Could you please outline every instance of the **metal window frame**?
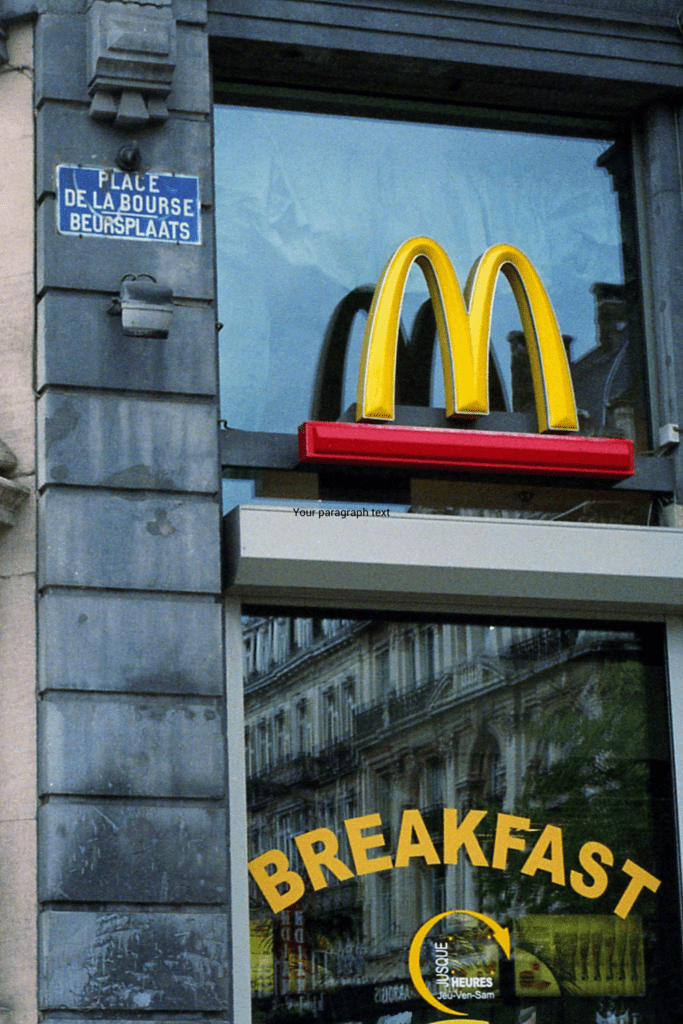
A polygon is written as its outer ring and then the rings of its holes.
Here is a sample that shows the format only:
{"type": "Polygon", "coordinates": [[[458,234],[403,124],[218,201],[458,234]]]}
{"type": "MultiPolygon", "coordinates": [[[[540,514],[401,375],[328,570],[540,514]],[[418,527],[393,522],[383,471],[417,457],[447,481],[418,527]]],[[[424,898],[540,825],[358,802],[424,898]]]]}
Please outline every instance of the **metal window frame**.
{"type": "Polygon", "coordinates": [[[243,505],[233,510],[224,520],[228,586],[225,602],[231,843],[230,847],[232,927],[233,1020],[238,1024],[251,1024],[248,924],[247,845],[247,812],[244,768],[244,712],[242,696],[241,611],[242,601],[280,607],[344,607],[382,611],[522,617],[530,621],[557,618],[663,623],[666,633],[664,656],[668,671],[675,810],[678,831],[679,877],[683,876],[683,830],[677,797],[683,787],[683,530],[673,529],[397,513],[389,517],[298,516],[293,506],[243,505]]]}
{"type": "MultiPolygon", "coordinates": [[[[662,507],[674,501],[677,492],[683,495],[683,446],[658,446],[659,429],[667,424],[677,431],[679,417],[674,410],[680,382],[658,365],[668,357],[667,339],[658,344],[659,327],[655,311],[661,291],[662,267],[668,264],[668,254],[654,249],[651,238],[659,226],[650,224],[650,210],[654,203],[666,208],[661,216],[671,224],[675,219],[671,197],[658,180],[649,184],[647,169],[648,154],[651,149],[657,162],[672,163],[669,126],[653,115],[645,126],[634,108],[601,118],[594,113],[582,117],[565,113],[528,112],[522,117],[515,109],[457,106],[450,103],[435,103],[403,96],[396,100],[304,88],[224,82],[219,101],[239,105],[382,118],[559,135],[582,138],[623,135],[628,123],[633,175],[633,209],[638,245],[644,340],[644,358],[647,364],[646,396],[653,451],[635,456],[634,474],[620,481],[583,481],[587,489],[642,493],[660,502],[662,507]]],[[[235,429],[220,421],[219,441],[221,470],[225,475],[234,469],[238,474],[269,470],[306,473],[326,467],[301,464],[298,434],[235,429]]],[[[473,429],[534,433],[537,429],[535,413],[492,413],[472,423],[473,429]]],[[[398,405],[394,416],[397,424],[450,427],[442,410],[398,405]]],[[[538,477],[482,474],[477,478],[496,483],[538,483],[538,477]]],[[[409,475],[416,477],[439,477],[439,471],[416,467],[409,475]]],[[[217,1],[217,9],[231,5],[217,1]]],[[[402,475],[394,469],[390,472],[398,479],[402,475]]],[[[346,419],[351,409],[340,417],[346,419]]]]}
{"type": "Polygon", "coordinates": [[[318,506],[313,516],[300,514],[297,505],[239,505],[224,518],[227,592],[248,602],[329,607],[369,608],[429,612],[445,609],[456,614],[514,615],[643,621],[662,621],[683,609],[683,529],[392,512],[386,517],[348,515],[359,510],[318,506]]]}

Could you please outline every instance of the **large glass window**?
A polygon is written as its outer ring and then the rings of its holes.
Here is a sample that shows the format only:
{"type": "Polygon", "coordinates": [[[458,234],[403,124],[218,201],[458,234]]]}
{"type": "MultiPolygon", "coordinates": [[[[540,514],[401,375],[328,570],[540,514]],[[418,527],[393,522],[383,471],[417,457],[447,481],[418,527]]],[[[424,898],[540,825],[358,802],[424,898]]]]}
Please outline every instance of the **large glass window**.
{"type": "Polygon", "coordinates": [[[252,615],[243,619],[249,834],[252,1009],[256,1022],[336,1021],[340,1024],[428,1024],[454,1011],[485,1024],[673,1024],[680,1015],[680,922],[666,692],[660,628],[588,628],[582,623],[534,625],[344,617],[252,615]],[[406,656],[424,636],[433,652],[427,672],[414,676],[405,670],[406,656]],[[248,654],[256,648],[278,652],[256,666],[248,654]],[[263,757],[262,749],[271,734],[279,738],[263,757]]]}
{"type": "MultiPolygon", "coordinates": [[[[615,139],[574,137],[221,105],[215,109],[219,303],[223,415],[229,427],[245,430],[291,433],[306,419],[336,419],[354,402],[365,313],[384,264],[401,243],[418,234],[432,237],[447,250],[463,287],[473,262],[492,244],[504,242],[520,247],[536,267],[552,301],[570,358],[581,428],[586,434],[631,437],[640,451],[647,449],[636,257],[633,246],[628,146],[615,139]]],[[[432,358],[434,325],[422,272],[413,268],[403,306],[397,401],[407,406],[444,405],[440,360],[432,358]]],[[[503,280],[498,288],[492,325],[491,408],[525,413],[533,409],[531,378],[517,310],[510,287],[503,280]]]]}

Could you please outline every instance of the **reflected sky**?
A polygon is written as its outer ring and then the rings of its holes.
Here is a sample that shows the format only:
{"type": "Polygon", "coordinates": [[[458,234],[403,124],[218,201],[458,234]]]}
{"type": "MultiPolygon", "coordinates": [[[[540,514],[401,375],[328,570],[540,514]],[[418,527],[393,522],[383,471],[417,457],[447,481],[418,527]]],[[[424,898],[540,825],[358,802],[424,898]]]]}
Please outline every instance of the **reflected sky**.
{"type": "MultiPolygon", "coordinates": [[[[494,243],[507,242],[524,250],[539,271],[556,311],[562,333],[574,335],[573,359],[596,345],[594,301],[589,289],[594,282],[623,282],[618,209],[609,174],[595,165],[609,142],[496,131],[216,105],[215,137],[219,318],[225,325],[221,335],[222,416],[234,428],[292,432],[309,416],[318,352],[338,301],[359,285],[374,285],[386,261],[400,244],[413,235],[433,236],[447,250],[463,286],[473,261],[494,243]]],[[[519,329],[519,319],[509,286],[500,282],[492,325],[492,340],[509,391],[508,331],[519,329]]],[[[364,315],[357,316],[346,366],[344,405],[354,401],[364,315]]],[[[420,270],[411,272],[403,313],[407,329],[427,292],[420,270]]],[[[443,384],[435,380],[433,402],[443,406],[443,384]]]]}

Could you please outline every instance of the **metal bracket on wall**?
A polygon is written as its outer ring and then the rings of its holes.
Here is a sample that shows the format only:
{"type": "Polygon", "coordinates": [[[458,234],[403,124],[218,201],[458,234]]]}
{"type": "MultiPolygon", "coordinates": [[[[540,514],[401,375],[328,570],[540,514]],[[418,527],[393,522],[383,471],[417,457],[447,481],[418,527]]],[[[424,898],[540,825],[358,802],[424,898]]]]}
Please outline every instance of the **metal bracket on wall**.
{"type": "Polygon", "coordinates": [[[168,337],[173,311],[173,290],[167,285],[158,284],[151,274],[129,274],[122,277],[120,295],[114,298],[108,310],[109,315],[121,316],[123,334],[128,336],[160,339],[168,337]]]}
{"type": "Polygon", "coordinates": [[[153,4],[142,4],[117,0],[94,0],[87,13],[88,51],[87,59],[88,77],[88,91],[92,98],[89,114],[94,119],[113,122],[117,128],[131,129],[163,123],[168,117],[166,102],[171,89],[176,60],[176,25],[169,0],[158,0],[153,4]]]}

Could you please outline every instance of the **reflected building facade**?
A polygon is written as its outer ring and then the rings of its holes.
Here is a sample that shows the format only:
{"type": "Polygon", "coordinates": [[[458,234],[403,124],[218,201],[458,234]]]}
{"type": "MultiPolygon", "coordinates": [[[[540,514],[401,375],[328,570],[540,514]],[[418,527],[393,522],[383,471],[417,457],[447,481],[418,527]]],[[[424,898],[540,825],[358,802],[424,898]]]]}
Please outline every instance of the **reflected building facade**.
{"type": "MultiPolygon", "coordinates": [[[[558,918],[594,910],[537,874],[531,887],[515,880],[511,868],[500,875],[448,852],[449,830],[470,811],[481,817],[477,838],[489,859],[496,815],[529,815],[533,833],[552,820],[564,827],[567,862],[577,842],[598,831],[606,808],[612,814],[611,843],[619,850],[619,829],[630,829],[619,800],[630,779],[623,749],[613,743],[614,705],[627,694],[642,705],[646,674],[641,637],[634,633],[576,628],[504,626],[458,622],[422,622],[290,617],[251,617],[244,621],[245,706],[250,859],[274,848],[286,854],[290,866],[306,877],[295,838],[322,828],[337,835],[341,862],[353,864],[343,823],[365,815],[378,839],[370,856],[395,856],[408,811],[417,820],[410,859],[399,870],[387,868],[340,881],[330,873],[283,913],[272,915],[253,879],[251,885],[252,943],[252,978],[255,1010],[270,1015],[330,1012],[329,999],[356,991],[356,1018],[370,1020],[378,1002],[412,1014],[417,996],[409,976],[407,951],[419,927],[435,916],[462,907],[494,915],[524,939],[524,921],[549,921],[528,915],[553,913],[558,918]],[[589,779],[576,767],[593,757],[595,774],[589,779]],[[301,939],[296,955],[291,936],[301,939]],[[596,738],[606,719],[613,723],[596,738]]],[[[640,842],[628,836],[631,853],[651,842],[653,807],[637,786],[631,790],[631,813],[644,811],[640,842]]],[[[636,709],[630,759],[654,775],[651,745],[636,709]]],[[[516,979],[500,977],[495,956],[495,998],[524,996],[524,962],[519,952],[516,979]]],[[[594,995],[625,994],[605,982],[594,995]]]]}

